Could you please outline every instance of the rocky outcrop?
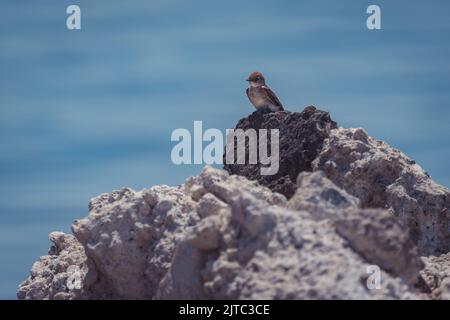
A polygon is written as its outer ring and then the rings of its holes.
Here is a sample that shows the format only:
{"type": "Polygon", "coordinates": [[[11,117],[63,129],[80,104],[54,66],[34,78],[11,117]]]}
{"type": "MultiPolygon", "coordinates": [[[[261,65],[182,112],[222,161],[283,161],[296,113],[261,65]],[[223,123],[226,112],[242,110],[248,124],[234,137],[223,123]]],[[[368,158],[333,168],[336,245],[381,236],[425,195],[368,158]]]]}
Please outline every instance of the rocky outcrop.
{"type": "Polygon", "coordinates": [[[410,228],[414,240],[418,245],[421,252],[426,255],[447,253],[450,249],[450,193],[448,189],[435,183],[421,167],[402,153],[383,142],[370,138],[363,129],[346,129],[340,128],[331,131],[318,157],[313,161],[313,170],[323,170],[334,183],[359,199],[362,207],[376,207],[387,208],[410,228]]]}
{"type": "Polygon", "coordinates": [[[238,123],[238,127],[279,126],[280,130],[280,174],[271,178],[258,176],[258,165],[226,167],[227,171],[205,167],[198,176],[188,178],[185,183],[177,187],[157,186],[139,191],[127,188],[93,198],[89,204],[89,215],[72,225],[73,236],[57,232],[50,235],[53,245],[48,254],[34,264],[31,274],[19,287],[19,299],[420,299],[448,299],[450,295],[448,254],[433,257],[430,253],[448,252],[448,233],[443,232],[448,223],[448,189],[434,183],[419,166],[398,151],[369,137],[362,129],[338,129],[327,113],[310,107],[301,113],[256,113],[238,123]],[[283,131],[291,140],[283,140],[283,131]],[[437,220],[439,210],[444,214],[437,220]]]}
{"type": "MultiPolygon", "coordinates": [[[[336,187],[323,174],[311,173],[301,176],[302,187],[311,191],[311,196],[303,200],[301,194],[288,202],[284,196],[243,177],[229,174],[225,171],[205,167],[200,176],[190,178],[180,187],[159,186],[140,191],[125,189],[95,198],[89,204],[90,212],[86,218],[74,222],[72,227],[75,238],[58,232],[55,242],[57,249],[34,266],[31,277],[20,286],[19,297],[31,299],[54,298],[79,299],[105,298],[134,299],[340,299],[416,298],[409,286],[410,271],[417,278],[421,269],[393,270],[385,258],[392,259],[389,250],[362,255],[356,244],[359,239],[348,234],[341,236],[335,221],[341,221],[345,230],[345,221],[350,221],[345,210],[336,217],[332,217],[333,207],[339,212],[342,208],[341,202],[352,204],[347,209],[357,210],[355,198],[336,187]],[[367,287],[367,266],[378,262],[381,268],[381,287],[373,290],[367,287]],[[75,290],[69,286],[77,271],[77,280],[82,284],[75,290]],[[311,210],[311,197],[327,200],[323,203],[314,201],[317,210],[311,210]],[[328,217],[324,214],[319,218],[313,215],[315,211],[330,212],[328,217]],[[76,259],[71,260],[71,253],[76,259]]],[[[419,257],[411,253],[410,242],[398,242],[393,251],[406,253],[395,259],[415,265],[419,257]]],[[[367,249],[375,249],[378,244],[378,235],[374,233],[375,237],[365,243],[367,249]]],[[[387,232],[385,236],[388,241],[396,241],[399,236],[387,232]]],[[[375,219],[375,215],[366,219],[375,219]]]]}
{"type": "MultiPolygon", "coordinates": [[[[306,108],[300,113],[287,111],[272,113],[261,110],[256,111],[249,116],[240,120],[237,124],[235,128],[244,130],[253,129],[257,130],[262,129],[279,129],[279,171],[274,175],[260,175],[260,164],[250,165],[248,160],[245,164],[227,164],[223,167],[231,174],[236,174],[244,176],[251,180],[256,180],[261,184],[268,187],[273,191],[281,193],[289,198],[296,192],[296,178],[300,172],[312,170],[312,162],[318,155],[322,147],[324,139],[328,138],[331,129],[337,128],[337,124],[330,117],[329,113],[324,111],[318,110],[312,106],[306,108]]],[[[246,154],[245,159],[249,158],[248,151],[248,141],[246,141],[246,154]]],[[[237,153],[235,144],[235,154],[237,153]]]]}
{"type": "Polygon", "coordinates": [[[413,238],[417,244],[421,253],[425,255],[446,253],[450,251],[450,193],[448,189],[434,182],[420,166],[401,152],[380,141],[368,136],[362,128],[350,129],[338,128],[327,112],[321,111],[313,107],[307,107],[302,113],[283,112],[269,113],[257,111],[248,117],[240,120],[236,128],[246,129],[251,128],[258,130],[280,128],[280,164],[278,174],[273,176],[260,176],[259,171],[261,165],[225,165],[224,169],[233,174],[239,174],[267,186],[273,191],[282,193],[290,199],[296,189],[294,182],[300,172],[321,170],[325,172],[326,176],[338,186],[358,199],[362,208],[387,208],[409,227],[413,238]]]}

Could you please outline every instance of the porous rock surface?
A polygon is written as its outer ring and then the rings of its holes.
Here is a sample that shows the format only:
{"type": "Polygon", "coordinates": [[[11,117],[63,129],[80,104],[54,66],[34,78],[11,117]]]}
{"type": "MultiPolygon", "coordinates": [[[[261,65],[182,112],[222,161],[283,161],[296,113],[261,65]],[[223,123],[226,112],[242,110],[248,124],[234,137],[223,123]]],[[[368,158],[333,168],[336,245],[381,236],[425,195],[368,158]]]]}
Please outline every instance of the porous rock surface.
{"type": "Polygon", "coordinates": [[[436,299],[450,300],[450,253],[437,256],[422,257],[425,264],[425,268],[421,272],[421,277],[424,281],[426,289],[428,289],[431,294],[431,298],[436,299]]]}
{"type": "Polygon", "coordinates": [[[286,174],[269,182],[249,173],[256,172],[257,165],[247,172],[243,166],[231,173],[206,166],[198,176],[188,178],[184,184],[174,187],[161,185],[138,191],[127,188],[93,198],[89,204],[89,214],[72,225],[73,236],[58,232],[49,235],[54,244],[47,255],[34,264],[30,276],[19,286],[18,299],[430,299],[450,299],[450,265],[448,255],[448,235],[443,228],[448,225],[448,189],[434,183],[420,167],[401,153],[371,138],[361,129],[339,129],[326,112],[309,107],[302,113],[257,113],[249,117],[261,117],[259,124],[271,123],[292,128],[298,123],[298,132],[310,132],[312,141],[297,137],[289,147],[290,160],[279,164],[286,174]],[[297,168],[283,168],[297,165],[293,159],[300,161],[297,168]],[[233,173],[248,173],[245,177],[233,173]],[[436,215],[439,210],[444,216],[436,215]]]}
{"type": "Polygon", "coordinates": [[[260,176],[260,164],[248,165],[228,164],[223,167],[232,174],[239,174],[267,186],[273,191],[282,193],[289,198],[295,193],[296,188],[293,183],[300,172],[323,170],[327,177],[339,187],[359,199],[361,208],[385,208],[389,210],[409,227],[413,238],[423,255],[439,255],[450,251],[450,191],[445,187],[435,183],[425,171],[413,160],[384,142],[372,138],[361,128],[339,129],[328,113],[311,106],[300,112],[283,112],[269,113],[257,111],[238,122],[236,128],[268,129],[280,128],[279,148],[280,152],[279,174],[271,176],[260,176]]]}
{"type": "MultiPolygon", "coordinates": [[[[322,148],[323,141],[328,137],[331,129],[337,128],[337,124],[330,117],[329,113],[324,111],[319,110],[310,105],[301,112],[291,112],[287,111],[272,113],[265,112],[264,109],[256,111],[249,116],[240,120],[237,124],[235,128],[244,130],[253,129],[257,131],[261,129],[279,129],[279,171],[274,175],[261,175],[260,170],[261,164],[251,165],[248,160],[245,164],[225,164],[224,169],[231,174],[236,174],[244,176],[251,180],[256,180],[261,184],[267,186],[273,191],[281,193],[289,198],[296,192],[296,179],[299,173],[303,171],[311,171],[312,161],[315,159],[322,148]]],[[[246,159],[248,159],[248,148],[246,148],[246,159]]],[[[235,155],[237,152],[237,144],[235,144],[235,155]]],[[[245,145],[248,146],[248,140],[245,145]]],[[[270,141],[270,133],[268,139],[270,141]]]]}
{"type": "MultiPolygon", "coordinates": [[[[191,177],[180,187],[159,186],[137,192],[127,188],[91,199],[89,216],[75,222],[72,227],[75,238],[58,232],[58,250],[42,259],[33,268],[32,276],[20,286],[19,297],[31,299],[55,298],[76,299],[108,298],[135,299],[337,299],[414,298],[407,281],[388,268],[381,270],[381,287],[371,291],[367,286],[367,267],[375,262],[383,262],[383,256],[375,254],[367,259],[351,248],[352,236],[341,237],[333,221],[347,219],[343,213],[339,219],[323,216],[319,219],[303,209],[310,208],[308,200],[294,197],[288,202],[284,196],[241,176],[229,175],[226,171],[206,167],[198,177],[191,177]],[[81,289],[73,290],[63,282],[71,276],[67,270],[72,265],[76,266],[82,282],[81,289]],[[70,260],[70,253],[74,254],[74,259],[70,260]],[[62,284],[55,284],[59,278],[62,284]]],[[[323,174],[311,173],[303,178],[304,188],[310,188],[313,196],[325,199],[323,206],[316,202],[317,209],[324,212],[340,205],[321,191],[321,185],[341,194],[343,201],[351,203],[354,210],[355,199],[336,187],[323,174]]],[[[409,243],[399,243],[396,250],[409,252],[409,243]]],[[[419,256],[405,256],[398,258],[415,261],[419,256]]],[[[371,244],[376,245],[376,238],[371,244]]]]}
{"type": "Polygon", "coordinates": [[[29,278],[20,285],[17,295],[19,299],[72,299],[76,297],[91,298],[90,286],[97,280],[97,274],[94,266],[91,261],[87,259],[83,247],[72,235],[68,235],[61,232],[52,232],[49,237],[53,244],[49,251],[47,256],[43,256],[33,264],[29,278]]]}
{"type": "Polygon", "coordinates": [[[334,183],[359,199],[362,207],[387,208],[409,227],[413,238],[423,255],[448,253],[450,249],[450,193],[447,188],[434,182],[426,172],[417,164],[401,152],[380,141],[370,137],[362,128],[350,129],[339,128],[331,131],[329,137],[324,141],[324,145],[319,155],[313,162],[313,170],[322,170],[334,183]]]}

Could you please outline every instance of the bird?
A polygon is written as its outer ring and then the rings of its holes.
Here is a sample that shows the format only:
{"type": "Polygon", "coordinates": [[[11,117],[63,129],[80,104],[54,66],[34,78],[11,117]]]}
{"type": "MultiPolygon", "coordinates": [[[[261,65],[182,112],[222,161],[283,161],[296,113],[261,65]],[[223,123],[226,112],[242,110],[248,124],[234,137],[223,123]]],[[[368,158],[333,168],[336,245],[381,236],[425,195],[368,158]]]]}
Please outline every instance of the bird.
{"type": "Polygon", "coordinates": [[[275,93],[266,85],[264,75],[260,72],[256,71],[252,72],[246,81],[249,81],[249,86],[246,90],[247,95],[250,101],[257,110],[262,109],[268,109],[275,112],[278,111],[285,111],[282,104],[275,93]]]}

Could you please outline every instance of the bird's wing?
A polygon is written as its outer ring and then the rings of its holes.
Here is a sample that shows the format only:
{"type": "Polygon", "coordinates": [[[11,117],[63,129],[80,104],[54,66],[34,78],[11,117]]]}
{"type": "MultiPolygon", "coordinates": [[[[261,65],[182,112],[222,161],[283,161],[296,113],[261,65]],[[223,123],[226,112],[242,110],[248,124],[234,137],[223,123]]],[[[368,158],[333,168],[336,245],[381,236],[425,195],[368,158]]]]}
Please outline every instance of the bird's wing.
{"type": "Polygon", "coordinates": [[[280,110],[284,110],[284,109],[280,101],[274,92],[268,87],[267,86],[263,86],[262,89],[264,89],[264,92],[267,99],[268,100],[275,106],[280,108],[280,110]]]}

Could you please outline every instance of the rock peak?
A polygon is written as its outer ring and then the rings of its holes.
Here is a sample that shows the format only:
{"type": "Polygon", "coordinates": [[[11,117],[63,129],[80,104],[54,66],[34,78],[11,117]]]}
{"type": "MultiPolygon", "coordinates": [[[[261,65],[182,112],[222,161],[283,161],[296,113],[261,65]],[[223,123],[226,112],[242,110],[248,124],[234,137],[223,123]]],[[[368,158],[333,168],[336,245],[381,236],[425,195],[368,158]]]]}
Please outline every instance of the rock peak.
{"type": "MultiPolygon", "coordinates": [[[[329,136],[331,129],[337,128],[337,124],[330,117],[329,113],[316,109],[313,105],[305,108],[302,112],[290,112],[286,111],[278,112],[268,112],[265,110],[257,110],[247,117],[240,120],[234,129],[253,129],[257,130],[262,129],[279,129],[279,146],[280,158],[279,170],[276,175],[268,176],[261,176],[260,171],[261,165],[235,164],[227,164],[223,167],[231,174],[236,174],[244,176],[251,180],[256,180],[261,184],[267,186],[273,191],[281,193],[289,198],[295,193],[296,187],[295,181],[299,173],[305,171],[312,171],[312,162],[318,155],[322,147],[323,141],[329,136]]],[[[248,140],[245,145],[248,146],[248,140]]],[[[248,154],[248,147],[246,151],[248,154]]]]}

